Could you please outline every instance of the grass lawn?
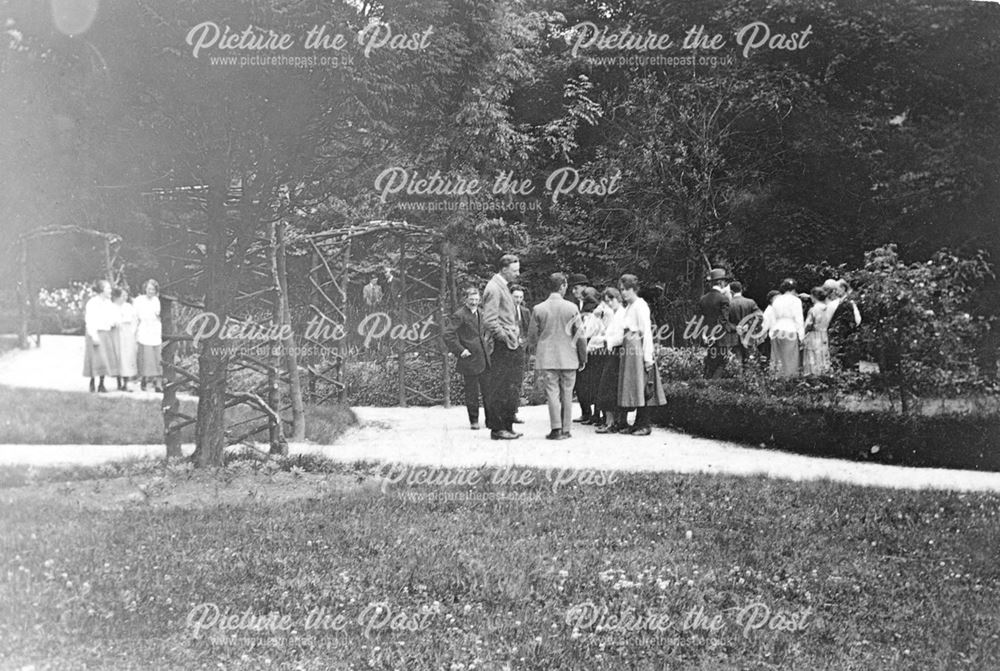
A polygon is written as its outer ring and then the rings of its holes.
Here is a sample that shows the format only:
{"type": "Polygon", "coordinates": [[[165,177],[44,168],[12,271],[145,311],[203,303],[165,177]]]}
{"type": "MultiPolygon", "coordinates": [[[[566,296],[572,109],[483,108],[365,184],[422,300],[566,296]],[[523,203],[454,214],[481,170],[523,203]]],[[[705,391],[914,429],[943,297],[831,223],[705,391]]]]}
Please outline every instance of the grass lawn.
{"type": "MultiPolygon", "coordinates": [[[[613,484],[553,486],[537,471],[534,484],[436,487],[393,484],[383,493],[367,470],[336,467],[354,486],[295,500],[156,507],[148,501],[101,511],[84,504],[107,483],[90,481],[0,488],[0,659],[13,668],[291,669],[1000,669],[1000,496],[879,490],[824,482],[806,483],[701,475],[619,475],[613,484]],[[479,497],[446,501],[421,496],[471,491],[479,497]],[[487,499],[498,493],[530,495],[522,501],[487,499]]],[[[151,498],[193,479],[208,488],[226,488],[236,463],[212,475],[180,467],[139,475],[128,482],[146,486],[151,498]]],[[[284,478],[319,477],[295,467],[284,478]]]]}
{"type": "MultiPolygon", "coordinates": [[[[15,388],[0,386],[0,444],[163,444],[163,421],[158,398],[142,399],[96,394],[15,388]]],[[[306,438],[321,443],[331,442],[357,421],[350,409],[339,405],[307,406],[306,438]]],[[[254,414],[246,407],[241,405],[226,412],[234,420],[254,414]]],[[[182,442],[194,442],[194,425],[182,429],[182,442]]],[[[181,409],[193,417],[196,413],[196,401],[184,401],[181,409]]]]}

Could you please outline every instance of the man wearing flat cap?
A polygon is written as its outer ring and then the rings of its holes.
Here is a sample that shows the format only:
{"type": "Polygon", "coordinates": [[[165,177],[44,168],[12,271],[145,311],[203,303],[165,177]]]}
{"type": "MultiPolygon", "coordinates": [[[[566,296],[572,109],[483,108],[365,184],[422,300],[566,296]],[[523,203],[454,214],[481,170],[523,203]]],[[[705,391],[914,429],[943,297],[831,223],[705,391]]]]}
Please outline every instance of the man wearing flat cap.
{"type": "Polygon", "coordinates": [[[709,379],[720,377],[724,369],[726,361],[726,353],[739,342],[735,327],[730,320],[730,301],[727,290],[730,279],[729,273],[723,269],[717,268],[711,270],[706,279],[710,286],[708,292],[702,296],[699,302],[699,313],[702,319],[702,337],[708,348],[704,364],[704,376],[709,379]]]}

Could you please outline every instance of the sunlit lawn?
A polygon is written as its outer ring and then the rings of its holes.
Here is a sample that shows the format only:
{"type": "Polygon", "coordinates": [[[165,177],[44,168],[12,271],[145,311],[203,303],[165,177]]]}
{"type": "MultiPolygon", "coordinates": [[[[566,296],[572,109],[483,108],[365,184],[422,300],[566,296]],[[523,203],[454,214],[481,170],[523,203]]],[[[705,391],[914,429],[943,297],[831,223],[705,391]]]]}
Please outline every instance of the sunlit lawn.
{"type": "Polygon", "coordinates": [[[356,492],[288,503],[157,510],[139,504],[120,511],[79,510],[71,486],[60,494],[32,499],[30,487],[0,489],[0,656],[13,668],[34,663],[36,669],[106,668],[503,669],[1000,669],[1000,496],[880,490],[828,483],[800,483],[715,476],[623,475],[612,485],[552,489],[540,471],[533,486],[477,486],[479,497],[520,492],[540,497],[523,500],[426,501],[410,495],[466,490],[392,485],[385,495],[363,474],[356,492]],[[215,605],[233,627],[255,625],[261,630],[221,630],[207,605],[201,638],[195,641],[188,613],[199,604],[215,605]],[[602,631],[586,617],[567,622],[567,610],[587,602],[607,612],[602,631]],[[288,615],[287,630],[268,631],[264,616],[273,612],[272,626],[288,615]],[[700,607],[706,618],[685,628],[685,617],[700,607]],[[308,628],[326,615],[328,628],[308,628]],[[771,630],[780,623],[795,631],[771,630]]]}

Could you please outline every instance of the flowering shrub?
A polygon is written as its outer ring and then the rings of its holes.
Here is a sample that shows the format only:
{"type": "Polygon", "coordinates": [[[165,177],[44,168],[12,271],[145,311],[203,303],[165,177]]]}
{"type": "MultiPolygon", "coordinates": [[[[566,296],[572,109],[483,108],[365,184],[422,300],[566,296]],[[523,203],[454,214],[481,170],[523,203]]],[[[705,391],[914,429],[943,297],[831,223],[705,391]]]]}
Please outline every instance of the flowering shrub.
{"type": "MultiPolygon", "coordinates": [[[[704,360],[706,353],[705,348],[693,347],[661,347],[657,353],[657,364],[661,377],[665,382],[700,379],[704,377],[704,360]]],[[[732,367],[727,366],[727,370],[732,367]]]]}
{"type": "Polygon", "coordinates": [[[84,306],[91,294],[90,286],[81,282],[71,282],[69,286],[55,289],[40,288],[38,295],[38,304],[43,322],[43,331],[48,332],[54,331],[58,333],[73,332],[80,332],[84,327],[84,306]],[[51,316],[51,323],[47,316],[51,316]]]}
{"type": "Polygon", "coordinates": [[[87,284],[80,282],[71,282],[69,286],[50,290],[43,288],[39,290],[38,301],[40,306],[70,313],[82,314],[85,303],[91,293],[90,288],[87,284]]]}
{"type": "Polygon", "coordinates": [[[899,390],[905,405],[908,394],[928,392],[955,394],[996,390],[996,373],[980,370],[977,361],[977,346],[988,334],[995,318],[970,314],[970,298],[994,274],[982,252],[964,259],[946,250],[937,251],[927,262],[906,264],[899,259],[893,244],[866,253],[864,267],[845,276],[859,294],[857,302],[863,316],[862,325],[847,344],[864,357],[878,362],[886,381],[899,390]]]}

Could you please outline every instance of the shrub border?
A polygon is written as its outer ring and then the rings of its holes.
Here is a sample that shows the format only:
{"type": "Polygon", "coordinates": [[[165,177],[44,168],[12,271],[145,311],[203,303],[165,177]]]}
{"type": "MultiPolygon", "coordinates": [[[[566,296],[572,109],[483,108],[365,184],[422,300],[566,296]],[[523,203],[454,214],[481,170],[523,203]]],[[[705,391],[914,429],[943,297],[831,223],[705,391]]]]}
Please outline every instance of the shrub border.
{"type": "Polygon", "coordinates": [[[809,455],[906,466],[1000,471],[1000,416],[949,415],[929,416],[904,416],[882,411],[860,412],[834,407],[810,405],[799,400],[754,396],[711,386],[676,382],[665,385],[668,405],[655,409],[652,420],[661,425],[672,426],[697,435],[809,455]]]}

